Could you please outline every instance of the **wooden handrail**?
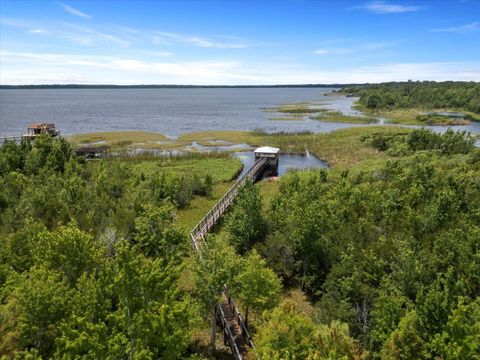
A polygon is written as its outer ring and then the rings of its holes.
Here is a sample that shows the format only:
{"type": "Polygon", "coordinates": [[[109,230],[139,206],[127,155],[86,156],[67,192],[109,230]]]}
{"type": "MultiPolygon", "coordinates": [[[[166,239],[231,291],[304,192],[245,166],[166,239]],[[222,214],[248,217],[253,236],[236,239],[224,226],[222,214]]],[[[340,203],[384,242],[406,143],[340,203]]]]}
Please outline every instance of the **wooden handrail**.
{"type": "Polygon", "coordinates": [[[227,338],[229,342],[235,359],[238,360],[242,360],[243,358],[237,345],[234,339],[234,337],[231,331],[228,320],[227,319],[221,304],[218,307],[220,311],[220,313],[221,321],[225,331],[227,332],[227,338]]]}
{"type": "MultiPolygon", "coordinates": [[[[190,232],[190,240],[195,251],[201,259],[201,246],[207,246],[204,236],[215,224],[220,217],[228,208],[232,204],[234,199],[237,194],[240,187],[249,179],[256,180],[259,175],[267,163],[267,158],[260,158],[241,176],[237,179],[233,185],[190,232]]],[[[243,360],[242,355],[231,331],[229,323],[221,303],[217,306],[220,311],[220,318],[226,335],[234,356],[235,360],[243,360]]],[[[227,289],[225,285],[225,294],[228,300],[228,305],[232,310],[233,315],[240,327],[243,335],[247,343],[251,348],[255,348],[251,337],[239,311],[233,302],[232,298],[228,294],[227,289]]]]}
{"type": "Polygon", "coordinates": [[[268,159],[264,158],[261,158],[252,165],[247,172],[242,175],[234,184],[222,197],[210,210],[200,221],[192,230],[190,234],[193,239],[197,239],[200,233],[206,234],[215,223],[217,219],[211,222],[212,215],[215,216],[219,208],[223,206],[221,213],[225,212],[225,211],[232,202],[238,191],[239,187],[243,185],[247,179],[254,179],[265,165],[268,159]]]}

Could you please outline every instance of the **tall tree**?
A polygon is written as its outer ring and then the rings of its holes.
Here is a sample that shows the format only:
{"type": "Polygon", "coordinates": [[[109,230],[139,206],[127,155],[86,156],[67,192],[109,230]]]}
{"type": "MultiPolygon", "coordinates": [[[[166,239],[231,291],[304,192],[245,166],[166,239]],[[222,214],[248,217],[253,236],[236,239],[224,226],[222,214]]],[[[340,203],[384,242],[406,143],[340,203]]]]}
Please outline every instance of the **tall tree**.
{"type": "Polygon", "coordinates": [[[196,290],[205,308],[205,312],[211,323],[211,340],[212,352],[215,351],[216,331],[216,309],[217,305],[220,301],[225,285],[228,284],[229,290],[235,292],[236,286],[236,277],[239,273],[241,264],[240,259],[232,247],[221,240],[217,237],[212,236],[208,238],[208,246],[204,247],[198,257],[196,257],[193,269],[195,278],[196,290]]]}
{"type": "Polygon", "coordinates": [[[227,231],[229,232],[229,241],[241,255],[245,253],[256,243],[264,240],[267,232],[267,224],[262,213],[262,199],[258,189],[251,181],[247,181],[244,186],[240,189],[235,201],[233,210],[228,216],[226,224],[227,231]]]}
{"type": "Polygon", "coordinates": [[[250,255],[244,260],[242,270],[238,276],[237,281],[239,288],[239,296],[244,306],[245,322],[248,326],[249,312],[250,309],[258,313],[265,310],[275,307],[278,301],[281,284],[279,279],[273,271],[266,266],[266,263],[254,249],[250,255]]]}

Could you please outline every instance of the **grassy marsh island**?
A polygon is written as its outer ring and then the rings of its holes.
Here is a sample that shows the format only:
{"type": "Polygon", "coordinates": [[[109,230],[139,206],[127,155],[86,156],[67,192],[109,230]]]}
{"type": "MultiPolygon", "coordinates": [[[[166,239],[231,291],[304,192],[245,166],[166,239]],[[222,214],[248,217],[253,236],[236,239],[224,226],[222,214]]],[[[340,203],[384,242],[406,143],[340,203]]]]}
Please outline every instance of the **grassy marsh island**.
{"type": "Polygon", "coordinates": [[[283,116],[274,116],[269,119],[274,120],[300,121],[305,119],[309,114],[314,114],[318,112],[317,108],[312,108],[312,102],[306,101],[305,102],[293,103],[281,104],[276,107],[263,109],[263,111],[274,114],[280,114],[283,116]]]}
{"type": "Polygon", "coordinates": [[[310,119],[316,120],[324,122],[350,123],[365,124],[374,124],[378,123],[378,119],[375,117],[366,116],[362,116],[346,115],[341,112],[327,109],[318,109],[321,110],[317,114],[310,116],[310,119]]]}
{"type": "Polygon", "coordinates": [[[171,139],[160,133],[141,131],[114,131],[110,132],[106,132],[84,133],[67,136],[68,141],[75,147],[101,145],[109,145],[113,150],[124,149],[128,147],[143,148],[155,148],[160,149],[168,148],[173,143],[171,139]]]}
{"type": "Polygon", "coordinates": [[[260,144],[260,138],[256,137],[254,133],[245,131],[218,131],[196,132],[184,134],[176,138],[170,138],[160,133],[153,132],[133,131],[120,131],[116,132],[102,132],[77,134],[66,137],[73,147],[104,145],[110,146],[113,151],[125,151],[138,149],[147,150],[182,151],[187,152],[199,152],[202,147],[213,150],[218,147],[229,147],[228,151],[242,151],[250,149],[241,146],[235,147],[236,144],[247,143],[253,145],[260,144]],[[196,144],[200,146],[190,146],[196,144]]]}
{"type": "Polygon", "coordinates": [[[263,111],[275,114],[281,114],[281,116],[274,116],[270,117],[270,120],[301,121],[309,119],[325,122],[352,123],[365,124],[371,124],[378,123],[377,119],[373,117],[363,116],[358,116],[346,115],[341,112],[320,107],[325,103],[321,101],[306,101],[300,103],[282,104],[277,107],[265,109],[263,111]]]}

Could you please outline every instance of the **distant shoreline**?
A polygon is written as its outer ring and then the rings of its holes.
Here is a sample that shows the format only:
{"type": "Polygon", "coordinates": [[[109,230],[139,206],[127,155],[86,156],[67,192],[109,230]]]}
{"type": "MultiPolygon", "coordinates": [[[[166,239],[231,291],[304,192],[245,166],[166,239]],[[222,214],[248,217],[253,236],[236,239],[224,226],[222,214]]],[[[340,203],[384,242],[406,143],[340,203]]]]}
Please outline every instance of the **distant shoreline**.
{"type": "Polygon", "coordinates": [[[305,84],[283,85],[105,85],[95,84],[91,85],[73,84],[52,84],[48,85],[0,85],[0,89],[190,89],[190,88],[194,89],[199,88],[199,89],[208,88],[341,88],[347,86],[352,86],[358,84],[305,84]]]}

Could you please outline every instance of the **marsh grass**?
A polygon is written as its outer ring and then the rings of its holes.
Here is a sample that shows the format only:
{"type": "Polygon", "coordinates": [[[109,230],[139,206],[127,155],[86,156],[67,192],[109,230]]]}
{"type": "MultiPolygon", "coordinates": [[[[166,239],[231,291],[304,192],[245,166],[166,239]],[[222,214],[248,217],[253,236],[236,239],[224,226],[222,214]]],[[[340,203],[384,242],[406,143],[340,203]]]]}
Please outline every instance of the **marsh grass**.
{"type": "Polygon", "coordinates": [[[273,116],[269,118],[269,120],[286,121],[300,121],[305,120],[308,115],[318,113],[319,109],[313,108],[310,106],[316,102],[306,101],[306,102],[286,104],[282,104],[276,107],[272,108],[266,108],[262,111],[275,114],[283,114],[283,116],[273,116]]]}
{"type": "Polygon", "coordinates": [[[337,111],[333,111],[326,109],[322,109],[322,111],[317,115],[310,116],[311,119],[326,122],[352,123],[369,124],[378,123],[377,119],[373,117],[363,116],[356,116],[346,115],[342,113],[337,111]]]}
{"type": "Polygon", "coordinates": [[[229,143],[229,145],[234,144],[245,143],[253,146],[257,146],[262,144],[262,140],[260,136],[258,136],[256,132],[246,131],[206,131],[204,132],[194,132],[186,134],[182,134],[179,138],[179,141],[183,143],[189,143],[196,142],[201,145],[206,147],[213,146],[218,146],[218,141],[221,140],[229,143]]]}
{"type": "Polygon", "coordinates": [[[445,109],[428,109],[415,108],[401,109],[403,108],[395,109],[372,110],[357,101],[355,104],[354,109],[361,111],[370,116],[385,117],[388,123],[392,124],[413,125],[451,126],[452,125],[466,125],[470,124],[470,121],[480,121],[480,114],[476,114],[471,112],[459,110],[445,109]],[[426,111],[432,112],[453,111],[459,111],[465,114],[465,119],[455,119],[444,116],[433,116],[435,115],[425,116],[426,111]]]}
{"type": "Polygon", "coordinates": [[[184,227],[189,230],[193,228],[205,215],[221,198],[228,190],[232,185],[233,185],[233,181],[231,182],[223,182],[214,184],[212,191],[211,197],[201,197],[197,196],[192,199],[188,207],[182,209],[177,212],[177,220],[178,224],[184,227]]]}
{"type": "Polygon", "coordinates": [[[132,165],[137,171],[142,173],[146,176],[150,176],[162,172],[174,172],[181,175],[189,176],[194,174],[201,178],[210,175],[214,183],[224,182],[228,182],[234,179],[239,172],[243,168],[243,164],[238,158],[234,158],[228,155],[224,157],[193,157],[159,158],[158,161],[146,160],[136,162],[132,165]]]}
{"type": "Polygon", "coordinates": [[[280,121],[301,121],[305,120],[305,114],[290,114],[287,116],[280,116],[270,117],[269,120],[280,121]]]}
{"type": "Polygon", "coordinates": [[[354,116],[346,115],[340,112],[329,109],[322,108],[323,102],[313,101],[306,101],[306,102],[287,104],[282,104],[275,108],[267,108],[263,111],[278,114],[284,114],[284,116],[278,116],[270,117],[269,120],[294,121],[300,121],[310,119],[325,122],[354,123],[365,124],[379,123],[376,118],[367,116],[354,116]]]}
{"type": "Polygon", "coordinates": [[[118,131],[113,132],[105,132],[89,133],[77,134],[66,137],[75,146],[79,146],[94,143],[99,143],[106,144],[115,149],[138,143],[157,142],[168,142],[171,140],[164,135],[159,133],[139,131],[118,131]]]}
{"type": "Polygon", "coordinates": [[[265,143],[269,145],[279,147],[282,152],[297,153],[303,153],[307,150],[319,158],[327,162],[333,167],[339,167],[344,168],[368,160],[386,158],[386,154],[379,152],[361,140],[365,136],[374,133],[387,134],[408,134],[412,129],[392,126],[367,126],[365,127],[360,127],[337,130],[330,133],[315,134],[307,133],[300,134],[276,133],[264,136],[265,143]]]}

